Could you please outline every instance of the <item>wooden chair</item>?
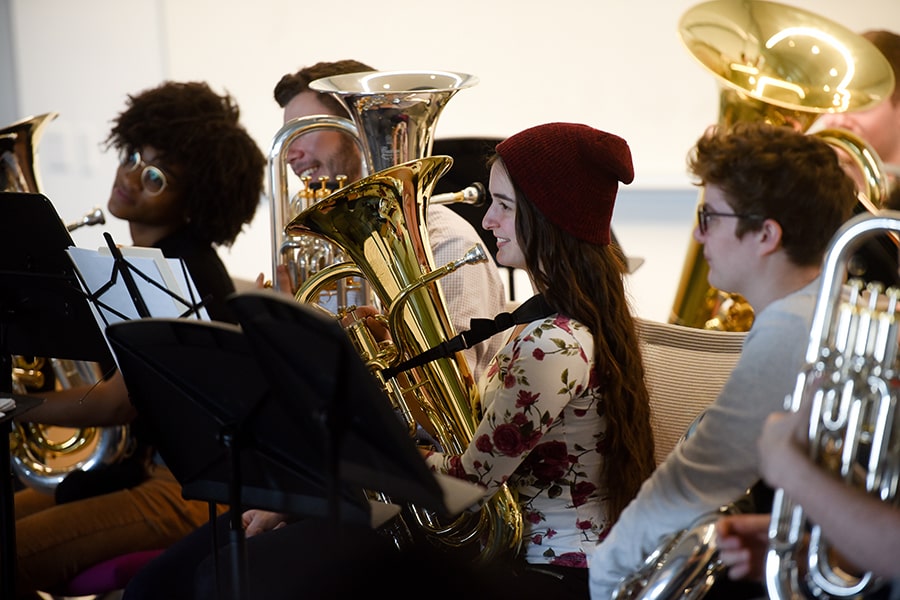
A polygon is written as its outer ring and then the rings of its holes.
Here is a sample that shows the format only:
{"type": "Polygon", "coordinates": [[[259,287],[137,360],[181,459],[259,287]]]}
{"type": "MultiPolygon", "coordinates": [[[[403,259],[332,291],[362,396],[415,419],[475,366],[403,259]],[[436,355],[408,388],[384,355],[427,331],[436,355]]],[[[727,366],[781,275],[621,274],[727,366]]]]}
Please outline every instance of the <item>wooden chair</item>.
{"type": "Polygon", "coordinates": [[[637,321],[644,362],[646,382],[650,393],[651,409],[651,424],[653,429],[657,464],[661,463],[686,434],[708,405],[716,398],[739,359],[746,333],[707,330],[641,319],[637,321]]]}

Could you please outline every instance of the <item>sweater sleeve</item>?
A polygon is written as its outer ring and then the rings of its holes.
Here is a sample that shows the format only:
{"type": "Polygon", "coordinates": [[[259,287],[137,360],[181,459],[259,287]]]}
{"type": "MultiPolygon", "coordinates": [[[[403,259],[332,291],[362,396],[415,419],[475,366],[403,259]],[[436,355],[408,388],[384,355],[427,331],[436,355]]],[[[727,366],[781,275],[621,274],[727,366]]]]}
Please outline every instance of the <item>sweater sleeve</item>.
{"type": "Polygon", "coordinates": [[[637,496],[624,511],[606,539],[597,546],[590,560],[591,600],[608,600],[621,580],[639,569],[645,557],[658,546],[664,537],[685,529],[699,516],[739,498],[759,479],[756,442],[767,414],[783,409],[785,397],[791,393],[803,364],[815,296],[808,287],[801,292],[771,305],[758,315],[746,339],[740,360],[717,399],[711,404],[693,435],[675,449],[642,486],[637,496]]]}
{"type": "Polygon", "coordinates": [[[472,440],[461,456],[453,456],[435,452],[428,456],[427,462],[432,469],[481,485],[485,489],[484,498],[488,498],[509,479],[556,421],[563,409],[576,397],[591,389],[589,354],[568,328],[569,320],[557,317],[556,321],[536,322],[507,346],[501,356],[504,367],[492,366],[487,380],[492,383],[485,398],[485,412],[472,440]]]}

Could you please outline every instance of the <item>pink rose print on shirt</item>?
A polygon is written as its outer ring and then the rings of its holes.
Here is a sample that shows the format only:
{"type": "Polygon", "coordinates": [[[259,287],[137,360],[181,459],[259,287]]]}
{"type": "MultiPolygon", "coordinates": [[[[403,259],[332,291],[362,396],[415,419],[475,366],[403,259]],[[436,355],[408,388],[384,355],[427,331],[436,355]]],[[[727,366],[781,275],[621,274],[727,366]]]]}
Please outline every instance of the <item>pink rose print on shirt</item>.
{"type": "Polygon", "coordinates": [[[563,478],[568,471],[570,463],[574,462],[569,457],[565,443],[560,441],[553,441],[545,443],[538,444],[532,451],[523,463],[537,480],[536,485],[545,488],[548,484],[563,478]]]}
{"type": "Polygon", "coordinates": [[[493,441],[497,450],[506,456],[514,457],[522,454],[526,449],[526,445],[520,430],[518,426],[505,423],[497,426],[493,432],[493,441]]]}
{"type": "Polygon", "coordinates": [[[597,488],[595,484],[589,481],[580,481],[572,488],[572,493],[573,505],[577,507],[583,505],[595,491],[597,488]]]}
{"type": "Polygon", "coordinates": [[[555,565],[578,568],[587,568],[586,554],[580,552],[569,552],[556,557],[550,561],[550,564],[555,565]]]}

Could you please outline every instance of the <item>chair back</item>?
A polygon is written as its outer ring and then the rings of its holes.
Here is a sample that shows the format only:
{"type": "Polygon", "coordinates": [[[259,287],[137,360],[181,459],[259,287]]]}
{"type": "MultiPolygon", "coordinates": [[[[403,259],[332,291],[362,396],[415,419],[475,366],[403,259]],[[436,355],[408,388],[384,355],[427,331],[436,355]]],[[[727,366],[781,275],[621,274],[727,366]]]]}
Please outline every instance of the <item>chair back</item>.
{"type": "Polygon", "coordinates": [[[637,319],[637,323],[645,369],[645,378],[651,401],[651,423],[654,435],[656,464],[660,464],[688,432],[707,406],[715,400],[739,359],[746,333],[702,329],[642,319],[637,319]]]}

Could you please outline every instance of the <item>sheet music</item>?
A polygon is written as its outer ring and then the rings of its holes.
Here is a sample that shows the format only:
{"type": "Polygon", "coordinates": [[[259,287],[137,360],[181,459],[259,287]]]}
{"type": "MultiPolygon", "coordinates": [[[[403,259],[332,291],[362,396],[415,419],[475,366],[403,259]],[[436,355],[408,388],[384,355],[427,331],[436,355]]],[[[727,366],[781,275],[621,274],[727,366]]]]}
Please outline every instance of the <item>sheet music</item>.
{"type": "MultiPolygon", "coordinates": [[[[162,318],[178,318],[183,316],[200,302],[200,296],[189,274],[179,259],[166,259],[158,248],[123,247],[119,250],[129,266],[139,294],[151,317],[162,318]]],[[[82,289],[88,297],[90,307],[105,338],[107,326],[120,321],[141,318],[139,310],[109,249],[89,250],[70,246],[66,251],[75,266],[82,289]]],[[[206,308],[199,307],[187,317],[209,320],[206,308]]]]}

